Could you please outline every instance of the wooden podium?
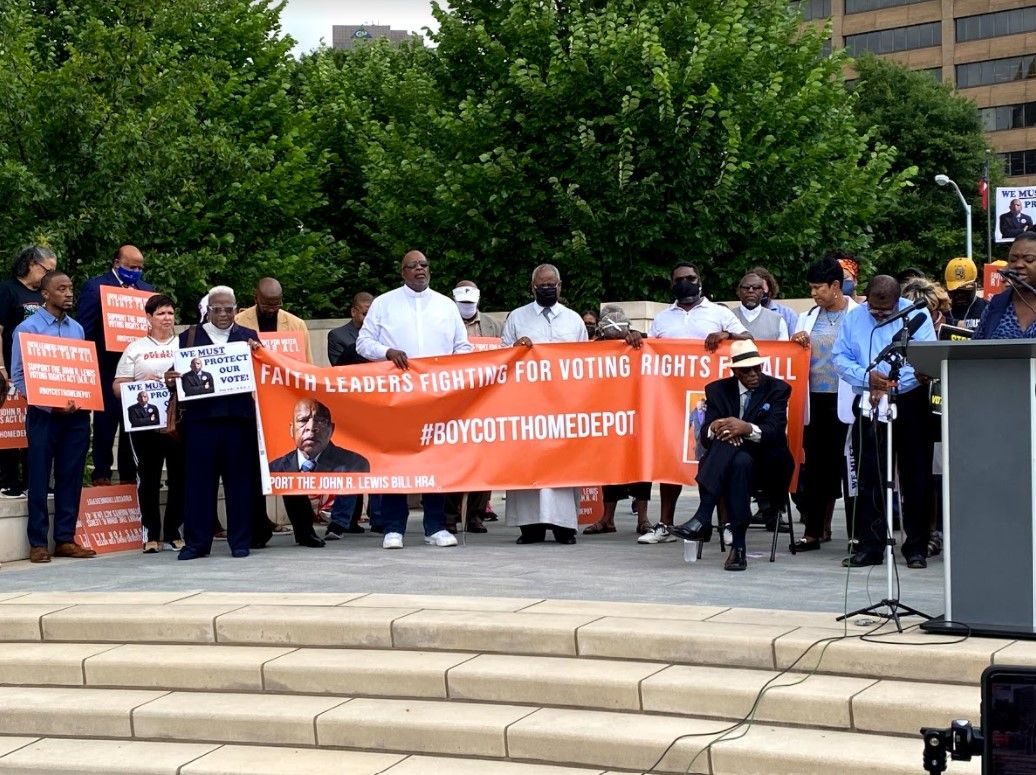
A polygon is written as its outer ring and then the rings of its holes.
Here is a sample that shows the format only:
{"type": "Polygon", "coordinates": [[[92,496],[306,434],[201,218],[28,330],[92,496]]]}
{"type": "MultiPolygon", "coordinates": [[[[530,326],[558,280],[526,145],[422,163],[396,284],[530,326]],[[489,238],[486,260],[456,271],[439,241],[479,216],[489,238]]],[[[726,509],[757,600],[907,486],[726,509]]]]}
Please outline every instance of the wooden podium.
{"type": "Polygon", "coordinates": [[[918,342],[909,344],[908,359],[917,371],[941,379],[945,597],[945,615],[920,626],[931,632],[1036,638],[1036,392],[1036,340],[999,340],[995,341],[918,342]]]}

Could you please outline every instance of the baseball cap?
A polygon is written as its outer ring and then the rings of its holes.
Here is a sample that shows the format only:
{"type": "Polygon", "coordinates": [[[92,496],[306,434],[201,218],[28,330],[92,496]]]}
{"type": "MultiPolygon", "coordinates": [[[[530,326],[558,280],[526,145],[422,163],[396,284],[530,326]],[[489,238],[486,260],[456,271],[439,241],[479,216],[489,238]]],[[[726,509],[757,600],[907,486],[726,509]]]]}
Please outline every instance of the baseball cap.
{"type": "Polygon", "coordinates": [[[478,302],[480,298],[480,293],[479,289],[471,286],[463,286],[452,289],[454,290],[452,291],[454,300],[460,302],[478,302]]]}
{"type": "Polygon", "coordinates": [[[976,264],[972,260],[965,257],[957,257],[948,262],[945,271],[945,286],[947,290],[951,291],[969,283],[977,281],[977,269],[976,264]]]}

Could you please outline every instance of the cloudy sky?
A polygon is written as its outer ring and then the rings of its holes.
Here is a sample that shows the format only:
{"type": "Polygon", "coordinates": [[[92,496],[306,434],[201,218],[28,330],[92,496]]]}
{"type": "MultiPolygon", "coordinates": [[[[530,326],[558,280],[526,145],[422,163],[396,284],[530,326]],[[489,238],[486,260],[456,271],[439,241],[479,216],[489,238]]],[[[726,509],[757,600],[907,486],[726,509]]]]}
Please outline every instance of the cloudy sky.
{"type": "Polygon", "coordinates": [[[371,24],[388,25],[394,28],[417,32],[424,26],[435,27],[435,19],[431,16],[431,0],[289,0],[282,16],[283,29],[300,43],[296,51],[308,51],[318,46],[322,37],[329,46],[331,41],[331,27],[336,24],[371,24]]]}

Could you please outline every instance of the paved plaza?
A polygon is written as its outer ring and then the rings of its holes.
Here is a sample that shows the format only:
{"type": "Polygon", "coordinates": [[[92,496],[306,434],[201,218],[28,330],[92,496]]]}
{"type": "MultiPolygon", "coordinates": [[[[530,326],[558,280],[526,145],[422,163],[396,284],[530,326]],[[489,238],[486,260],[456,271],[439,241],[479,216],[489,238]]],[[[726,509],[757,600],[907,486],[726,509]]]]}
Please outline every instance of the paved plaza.
{"type": "MultiPolygon", "coordinates": [[[[780,536],[776,563],[768,563],[770,534],[759,528],[749,530],[749,570],[743,573],[724,572],[717,535],[705,548],[701,562],[684,563],[682,542],[638,546],[628,500],[618,504],[617,534],[582,536],[574,547],[550,543],[517,547],[517,529],[503,526],[504,500],[497,492],[493,504],[502,521],[487,523],[489,534],[469,534],[458,548],[440,549],[423,545],[420,516],[412,515],[403,551],[383,551],[379,534],[350,535],[319,550],[296,547],[291,535],[275,535],[268,547],[241,561],[230,558],[225,542],[216,541],[210,558],[179,563],[173,550],[156,555],[122,553],[85,560],[56,559],[43,567],[25,562],[5,563],[0,571],[0,593],[16,591],[167,591],[190,590],[253,592],[361,592],[449,594],[473,596],[506,596],[697,604],[837,612],[866,605],[885,597],[886,581],[884,566],[846,571],[839,562],[845,547],[844,513],[835,511],[835,538],[819,551],[790,556],[787,535],[780,536]]],[[[900,558],[901,601],[935,616],[943,612],[943,562],[936,556],[925,570],[908,570],[900,558]]],[[[692,487],[682,497],[677,510],[677,520],[689,518],[697,499],[692,487]]],[[[657,516],[657,487],[649,515],[657,516]]]]}

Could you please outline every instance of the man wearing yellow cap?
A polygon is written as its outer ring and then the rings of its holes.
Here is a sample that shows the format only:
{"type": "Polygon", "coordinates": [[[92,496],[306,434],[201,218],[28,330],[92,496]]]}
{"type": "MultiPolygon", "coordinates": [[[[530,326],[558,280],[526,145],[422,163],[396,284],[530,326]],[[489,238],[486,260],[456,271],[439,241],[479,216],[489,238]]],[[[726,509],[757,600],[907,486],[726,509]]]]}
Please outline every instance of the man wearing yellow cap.
{"type": "Polygon", "coordinates": [[[976,328],[987,303],[985,300],[977,297],[977,266],[970,258],[958,257],[948,262],[945,271],[945,286],[951,299],[951,314],[954,324],[972,330],[976,328]]]}

